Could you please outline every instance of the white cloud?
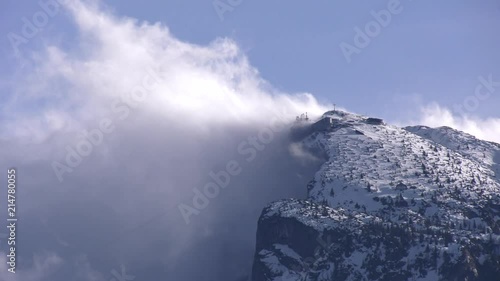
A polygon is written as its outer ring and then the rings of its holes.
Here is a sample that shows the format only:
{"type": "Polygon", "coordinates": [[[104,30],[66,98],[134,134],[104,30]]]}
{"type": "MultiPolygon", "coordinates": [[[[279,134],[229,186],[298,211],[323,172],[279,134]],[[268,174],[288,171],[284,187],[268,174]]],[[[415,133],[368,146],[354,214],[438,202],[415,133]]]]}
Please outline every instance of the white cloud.
{"type": "Polygon", "coordinates": [[[419,119],[413,122],[415,124],[420,124],[432,127],[447,126],[460,130],[473,135],[478,138],[495,142],[500,143],[500,118],[482,118],[471,115],[460,115],[454,114],[451,110],[436,103],[431,103],[421,108],[421,113],[419,119]]]}
{"type": "Polygon", "coordinates": [[[50,132],[64,127],[61,123],[54,124],[54,116],[61,116],[68,113],[73,117],[66,122],[84,122],[109,113],[113,99],[128,99],[149,72],[155,74],[156,83],[141,106],[141,110],[158,113],[167,118],[180,118],[186,123],[193,123],[203,126],[225,123],[241,124],[251,122],[261,123],[276,114],[285,114],[288,118],[306,111],[318,115],[326,110],[310,94],[302,93],[291,95],[274,90],[249,63],[245,55],[234,42],[226,38],[217,39],[208,46],[201,46],[182,42],[172,36],[167,27],[159,23],[138,22],[134,19],[116,17],[103,10],[97,2],[90,4],[78,1],[70,1],[69,7],[81,35],[78,45],[81,49],[70,53],[55,45],[50,45],[45,49],[34,53],[34,69],[26,75],[25,81],[17,81],[27,86],[18,87],[16,96],[12,100],[8,110],[12,112],[24,106],[36,104],[34,112],[27,112],[18,119],[37,120],[45,125],[32,123],[33,128],[21,127],[19,135],[26,135],[26,130],[50,132]]]}
{"type": "MultiPolygon", "coordinates": [[[[141,268],[151,277],[151,266],[164,262],[167,273],[154,279],[169,276],[176,280],[232,280],[251,269],[256,222],[263,206],[273,200],[305,194],[305,186],[315,169],[315,165],[295,163],[290,159],[286,131],[277,133],[265,149],[257,151],[254,162],[248,163],[238,150],[238,145],[269,125],[273,116],[292,121],[295,116],[307,111],[311,117],[318,116],[328,110],[309,93],[283,93],[273,88],[249,62],[247,57],[231,39],[220,38],[205,46],[183,42],[172,36],[166,26],[113,15],[98,2],[69,1],[68,8],[76,26],[75,44],[71,49],[49,41],[45,48],[32,50],[31,61],[13,81],[12,94],[4,104],[0,126],[1,166],[9,167],[15,165],[23,176],[23,202],[24,218],[34,220],[23,231],[37,234],[22,241],[44,249],[49,249],[66,261],[85,253],[89,258],[74,275],[67,275],[64,280],[85,276],[99,280],[118,263],[133,264],[137,271],[130,272],[140,278],[141,268]],[[241,175],[231,179],[231,184],[187,227],[177,208],[179,203],[191,203],[194,188],[201,188],[210,180],[209,171],[217,172],[231,160],[239,161],[243,170],[241,175]],[[68,146],[73,147],[82,141],[82,131],[98,128],[102,120],[112,120],[114,128],[72,172],[65,173],[63,183],[59,182],[51,166],[54,161],[64,162],[68,146]],[[37,220],[46,222],[45,228],[37,224],[37,220]]],[[[69,262],[61,265],[68,274],[76,267],[69,262]]],[[[24,244],[25,256],[35,250],[24,244]]]]}

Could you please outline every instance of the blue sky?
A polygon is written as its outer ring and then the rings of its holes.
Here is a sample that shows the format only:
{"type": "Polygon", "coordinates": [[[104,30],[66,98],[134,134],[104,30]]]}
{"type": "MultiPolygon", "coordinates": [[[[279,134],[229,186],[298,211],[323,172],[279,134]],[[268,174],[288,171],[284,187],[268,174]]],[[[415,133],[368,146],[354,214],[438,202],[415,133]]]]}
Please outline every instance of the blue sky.
{"type": "MultiPolygon", "coordinates": [[[[497,35],[500,22],[500,4],[496,1],[401,1],[402,12],[392,16],[390,24],[382,28],[380,32],[360,54],[353,54],[351,63],[347,62],[339,46],[343,42],[353,44],[356,26],[362,28],[374,18],[369,12],[387,9],[388,1],[349,1],[342,2],[318,1],[313,4],[296,1],[286,3],[263,1],[243,1],[223,14],[223,20],[217,15],[212,1],[119,1],[104,1],[114,13],[152,22],[160,21],[168,26],[173,34],[181,40],[204,45],[219,37],[228,37],[234,39],[249,57],[251,64],[259,70],[263,78],[276,87],[287,92],[309,92],[315,95],[319,100],[338,104],[359,113],[378,115],[392,120],[403,121],[416,118],[419,113],[418,107],[434,101],[443,106],[451,107],[473,93],[478,76],[491,74],[499,78],[500,53],[500,39],[497,35]]],[[[21,52],[26,55],[49,38],[59,38],[65,43],[75,41],[72,25],[65,15],[55,15],[41,33],[25,44],[20,45],[21,52]]],[[[1,33],[6,35],[10,32],[20,33],[23,24],[22,17],[31,18],[41,7],[35,2],[8,1],[7,6],[1,12],[1,33]]],[[[2,74],[9,76],[17,66],[11,58],[13,48],[5,35],[0,46],[1,51],[2,74]]],[[[488,101],[480,104],[473,114],[484,118],[498,115],[499,95],[493,95],[488,101]]]]}

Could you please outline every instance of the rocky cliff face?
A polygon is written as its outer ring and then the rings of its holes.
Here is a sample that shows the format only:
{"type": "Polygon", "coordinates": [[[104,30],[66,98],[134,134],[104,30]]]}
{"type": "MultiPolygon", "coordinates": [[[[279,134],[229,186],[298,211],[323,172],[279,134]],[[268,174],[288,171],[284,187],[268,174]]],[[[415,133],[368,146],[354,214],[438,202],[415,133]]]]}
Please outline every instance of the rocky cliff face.
{"type": "Polygon", "coordinates": [[[479,140],[467,134],[448,128],[430,128],[421,126],[400,128],[380,122],[375,124],[365,117],[338,111],[326,113],[324,117],[331,118],[332,125],[325,128],[303,130],[309,133],[301,142],[307,149],[324,151],[328,159],[307,187],[309,196],[305,200],[287,199],[272,203],[263,211],[258,224],[256,249],[252,277],[254,281],[275,280],[500,280],[500,145],[479,140]]]}

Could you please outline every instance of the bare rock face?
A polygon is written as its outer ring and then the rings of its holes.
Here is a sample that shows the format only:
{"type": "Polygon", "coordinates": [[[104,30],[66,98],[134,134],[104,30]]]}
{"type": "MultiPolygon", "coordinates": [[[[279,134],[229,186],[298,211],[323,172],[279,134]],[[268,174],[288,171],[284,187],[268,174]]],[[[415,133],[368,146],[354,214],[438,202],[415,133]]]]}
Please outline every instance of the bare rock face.
{"type": "Polygon", "coordinates": [[[421,126],[400,128],[380,122],[367,122],[368,118],[344,112],[335,111],[324,114],[331,120],[331,126],[320,130],[311,129],[300,142],[311,150],[322,150],[328,158],[307,187],[309,196],[304,200],[286,199],[272,203],[264,209],[259,220],[252,277],[253,281],[276,280],[466,280],[500,281],[500,180],[499,171],[500,145],[479,140],[467,134],[445,127],[435,129],[421,126]]]}

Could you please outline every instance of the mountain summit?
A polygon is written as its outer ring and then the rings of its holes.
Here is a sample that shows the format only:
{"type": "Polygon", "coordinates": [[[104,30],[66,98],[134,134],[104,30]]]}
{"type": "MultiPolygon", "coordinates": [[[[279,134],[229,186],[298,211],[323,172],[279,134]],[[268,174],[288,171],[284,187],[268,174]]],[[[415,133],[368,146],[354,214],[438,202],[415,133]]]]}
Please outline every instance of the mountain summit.
{"type": "Polygon", "coordinates": [[[379,118],[370,118],[337,110],[325,113],[318,122],[297,124],[292,133],[307,150],[324,152],[327,159],[308,186],[308,196],[305,200],[285,199],[272,203],[264,209],[259,220],[252,277],[253,281],[276,280],[353,280],[392,280],[465,280],[498,281],[500,276],[500,144],[479,140],[470,135],[447,127],[431,128],[423,126],[401,127],[389,125],[379,118]]]}

